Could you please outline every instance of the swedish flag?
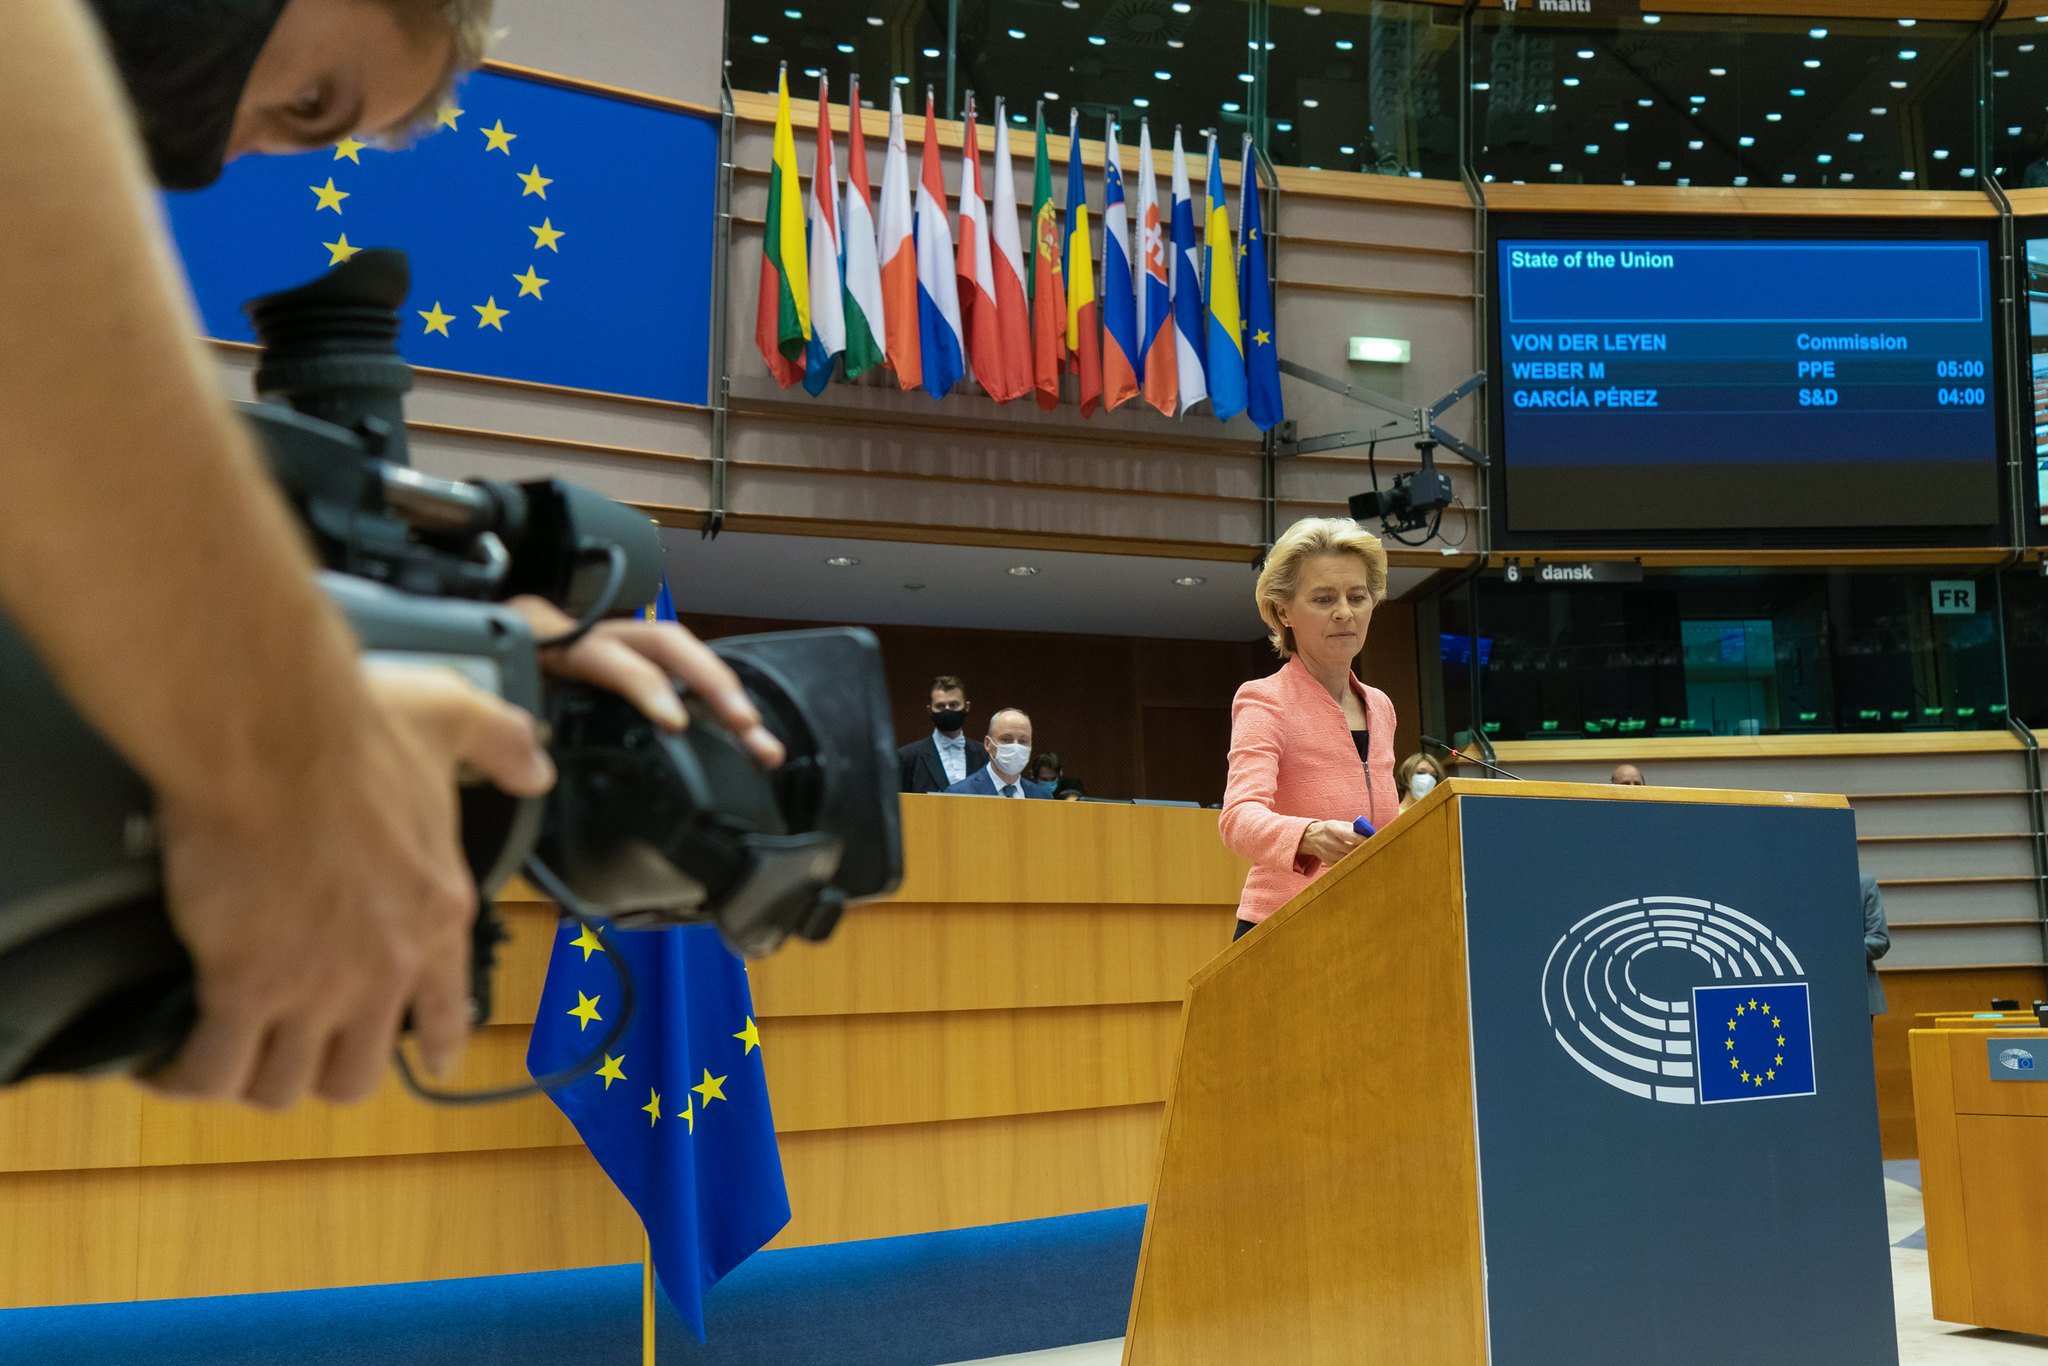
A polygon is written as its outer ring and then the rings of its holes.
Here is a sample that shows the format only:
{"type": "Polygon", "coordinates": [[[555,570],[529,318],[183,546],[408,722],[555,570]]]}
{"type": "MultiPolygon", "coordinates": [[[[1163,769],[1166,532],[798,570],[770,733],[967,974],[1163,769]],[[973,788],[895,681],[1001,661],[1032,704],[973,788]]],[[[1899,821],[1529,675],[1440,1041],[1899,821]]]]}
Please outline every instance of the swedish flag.
{"type": "Polygon", "coordinates": [[[1793,1097],[1816,1094],[1808,988],[1807,983],[1775,982],[1697,987],[1692,991],[1696,1060],[1701,1103],[1793,1097]]]}

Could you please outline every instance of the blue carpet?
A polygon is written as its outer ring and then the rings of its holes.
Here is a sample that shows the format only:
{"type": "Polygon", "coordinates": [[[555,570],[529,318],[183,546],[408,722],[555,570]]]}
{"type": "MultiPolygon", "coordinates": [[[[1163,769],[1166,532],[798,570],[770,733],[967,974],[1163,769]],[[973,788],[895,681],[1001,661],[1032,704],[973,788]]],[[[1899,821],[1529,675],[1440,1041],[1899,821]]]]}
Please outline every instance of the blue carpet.
{"type": "MultiPolygon", "coordinates": [[[[1140,1206],[1053,1219],[759,1254],[714,1289],[706,1301],[708,1344],[698,1344],[664,1302],[658,1328],[661,1366],[929,1366],[1121,1336],[1125,1328],[1145,1213],[1140,1206]]],[[[634,1366],[640,1360],[640,1270],[629,1266],[360,1288],[0,1312],[0,1366],[566,1366],[634,1366]]]]}

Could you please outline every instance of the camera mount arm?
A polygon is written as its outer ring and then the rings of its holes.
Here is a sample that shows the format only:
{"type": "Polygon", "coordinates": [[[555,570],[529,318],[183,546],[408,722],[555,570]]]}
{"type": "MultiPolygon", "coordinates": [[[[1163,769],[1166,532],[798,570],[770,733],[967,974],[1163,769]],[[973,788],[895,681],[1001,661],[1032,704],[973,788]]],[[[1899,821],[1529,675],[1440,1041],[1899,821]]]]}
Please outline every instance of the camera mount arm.
{"type": "Polygon", "coordinates": [[[1282,440],[1275,448],[1275,456],[1299,455],[1341,449],[1412,436],[1440,444],[1482,468],[1489,464],[1484,454],[1465,441],[1442,430],[1435,420],[1486,382],[1486,372],[1476,372],[1428,406],[1417,407],[1374,390],[1331,377],[1283,358],[1278,362],[1281,371],[1351,401],[1395,415],[1394,419],[1373,428],[1345,431],[1312,438],[1282,440]]]}

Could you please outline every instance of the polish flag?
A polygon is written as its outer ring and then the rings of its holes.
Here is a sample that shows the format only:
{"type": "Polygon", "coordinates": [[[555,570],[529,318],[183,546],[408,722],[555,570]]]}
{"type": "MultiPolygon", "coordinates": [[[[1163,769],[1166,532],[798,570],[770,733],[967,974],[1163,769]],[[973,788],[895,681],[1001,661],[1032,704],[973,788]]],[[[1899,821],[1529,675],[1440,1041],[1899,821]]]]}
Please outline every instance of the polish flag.
{"type": "Polygon", "coordinates": [[[922,377],[925,390],[935,398],[943,398],[963,376],[965,362],[954,248],[947,211],[935,124],[935,99],[928,87],[922,155],[922,174],[917,188],[914,226],[918,323],[922,355],[922,377]]]}
{"type": "MultiPolygon", "coordinates": [[[[999,384],[998,326],[990,238],[980,173],[976,107],[969,96],[964,137],[959,192],[958,294],[971,373],[998,402],[1006,401],[997,391],[999,384]]],[[[1004,135],[998,126],[998,139],[1004,135]]]]}
{"type": "Polygon", "coordinates": [[[882,286],[886,354],[901,389],[918,388],[923,378],[919,322],[916,251],[913,242],[914,223],[899,89],[892,84],[888,141],[882,185],[881,217],[877,228],[877,248],[882,286]]]}
{"type": "MultiPolygon", "coordinates": [[[[1004,101],[997,98],[993,123],[995,131],[994,176],[991,234],[993,241],[993,295],[997,324],[997,357],[993,372],[976,355],[976,377],[1000,403],[1028,394],[1032,387],[1030,320],[1022,261],[1018,211],[1004,101]]],[[[979,181],[979,155],[974,160],[979,181]]]]}

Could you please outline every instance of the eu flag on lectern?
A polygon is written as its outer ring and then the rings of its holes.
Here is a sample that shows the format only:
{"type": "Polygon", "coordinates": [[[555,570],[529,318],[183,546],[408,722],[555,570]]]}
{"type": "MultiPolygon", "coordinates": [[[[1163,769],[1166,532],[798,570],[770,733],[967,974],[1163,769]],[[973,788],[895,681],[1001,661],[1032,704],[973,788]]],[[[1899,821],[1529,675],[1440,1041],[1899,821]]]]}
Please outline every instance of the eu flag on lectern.
{"type": "Polygon", "coordinates": [[[1701,1103],[1810,1096],[1817,1092],[1807,983],[1773,981],[1765,983],[1705,986],[1693,988],[1693,1017],[1701,1103]]]}
{"type": "Polygon", "coordinates": [[[718,130],[715,118],[505,74],[481,71],[468,76],[429,134],[396,151],[352,139],[294,157],[244,157],[207,191],[167,196],[166,208],[208,335],[233,342],[254,340],[240,306],[252,296],[302,283],[367,246],[401,247],[411,260],[413,292],[401,313],[400,352],[413,365],[582,389],[694,403],[707,402],[718,130]]]}

